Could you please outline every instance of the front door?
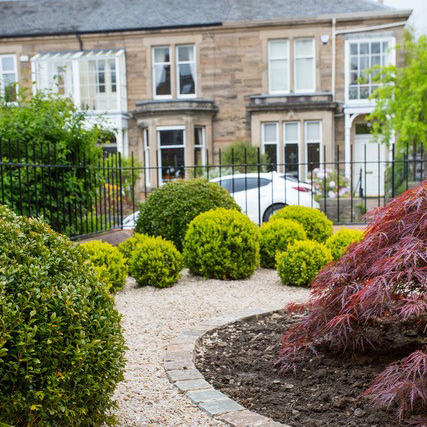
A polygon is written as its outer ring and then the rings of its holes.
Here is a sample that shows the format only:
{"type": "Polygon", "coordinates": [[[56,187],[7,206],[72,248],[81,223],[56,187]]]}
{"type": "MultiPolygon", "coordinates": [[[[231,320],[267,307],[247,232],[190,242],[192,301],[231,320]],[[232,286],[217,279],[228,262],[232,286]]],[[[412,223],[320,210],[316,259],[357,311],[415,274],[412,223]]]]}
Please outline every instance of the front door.
{"type": "Polygon", "coordinates": [[[369,197],[373,197],[384,196],[384,189],[386,162],[386,145],[381,143],[374,142],[373,138],[369,133],[355,136],[353,164],[353,189],[358,195],[360,186],[363,190],[363,194],[369,197]]]}

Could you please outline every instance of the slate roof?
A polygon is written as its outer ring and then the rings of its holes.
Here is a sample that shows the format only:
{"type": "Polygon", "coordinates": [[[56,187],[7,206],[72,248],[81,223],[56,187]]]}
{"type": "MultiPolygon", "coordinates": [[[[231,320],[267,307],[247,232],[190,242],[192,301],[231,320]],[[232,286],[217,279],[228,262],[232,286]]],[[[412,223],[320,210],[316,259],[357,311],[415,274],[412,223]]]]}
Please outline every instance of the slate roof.
{"type": "Polygon", "coordinates": [[[231,21],[313,17],[334,14],[395,11],[395,9],[377,3],[372,0],[26,0],[4,1],[0,0],[0,36],[6,36],[80,33],[128,30],[184,27],[210,25],[219,25],[231,21]]]}

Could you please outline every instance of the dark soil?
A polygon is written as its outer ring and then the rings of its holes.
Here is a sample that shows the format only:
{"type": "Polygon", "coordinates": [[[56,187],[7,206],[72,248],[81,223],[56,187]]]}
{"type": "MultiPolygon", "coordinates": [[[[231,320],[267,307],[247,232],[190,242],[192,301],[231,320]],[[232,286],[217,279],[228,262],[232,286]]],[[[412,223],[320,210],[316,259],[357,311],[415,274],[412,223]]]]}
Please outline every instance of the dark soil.
{"type": "Polygon", "coordinates": [[[406,355],[390,351],[379,354],[352,356],[348,354],[331,354],[321,353],[317,356],[305,361],[298,369],[296,375],[292,372],[279,376],[279,367],[275,365],[278,355],[280,338],[294,321],[282,312],[274,312],[259,318],[234,323],[207,334],[202,338],[201,345],[197,351],[196,366],[211,384],[248,409],[294,427],[392,427],[400,425],[393,414],[374,407],[368,399],[361,397],[361,393],[366,390],[376,376],[390,362],[406,355]]]}

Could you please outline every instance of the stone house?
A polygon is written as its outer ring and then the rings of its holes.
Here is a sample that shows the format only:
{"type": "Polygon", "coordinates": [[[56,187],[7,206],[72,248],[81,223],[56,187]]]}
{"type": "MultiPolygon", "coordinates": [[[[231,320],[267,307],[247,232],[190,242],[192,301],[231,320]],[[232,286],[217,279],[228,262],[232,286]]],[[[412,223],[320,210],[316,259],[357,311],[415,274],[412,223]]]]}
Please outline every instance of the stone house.
{"type": "MultiPolygon", "coordinates": [[[[116,131],[116,138],[107,149],[118,150],[127,156],[132,152],[149,167],[162,166],[158,177],[154,169],[145,177],[148,186],[169,179],[171,170],[179,177],[183,167],[218,163],[219,149],[239,139],[249,141],[267,153],[273,162],[284,163],[301,162],[300,166],[290,165],[286,171],[304,178],[308,170],[323,161],[334,161],[339,153],[341,161],[361,160],[367,151],[369,159],[387,158],[386,147],[378,149],[373,145],[364,119],[374,106],[368,98],[375,87],[371,75],[363,70],[374,66],[403,62],[403,53],[395,48],[402,40],[405,24],[412,11],[395,9],[367,0],[172,0],[18,0],[0,2],[0,90],[5,91],[9,83],[18,81],[34,90],[49,89],[72,96],[77,105],[90,109],[95,118],[101,112],[116,131]]],[[[378,178],[372,175],[372,191],[378,194],[378,178]]],[[[351,173],[348,162],[344,167],[347,175],[351,173]]]]}

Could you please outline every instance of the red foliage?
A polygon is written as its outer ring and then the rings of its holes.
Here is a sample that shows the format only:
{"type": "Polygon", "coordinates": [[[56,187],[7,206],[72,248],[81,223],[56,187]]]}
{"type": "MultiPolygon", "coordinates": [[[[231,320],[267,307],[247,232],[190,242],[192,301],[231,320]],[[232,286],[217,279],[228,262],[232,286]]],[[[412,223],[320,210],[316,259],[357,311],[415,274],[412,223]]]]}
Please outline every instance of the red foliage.
{"type": "Polygon", "coordinates": [[[417,189],[408,191],[392,201],[386,207],[370,212],[366,236],[361,242],[353,244],[339,260],[328,265],[313,281],[310,300],[307,304],[289,306],[287,310],[304,314],[296,325],[285,334],[280,356],[283,371],[293,368],[309,352],[315,352],[318,347],[344,351],[373,351],[388,347],[399,336],[409,335],[404,333],[410,331],[412,344],[416,344],[417,350],[407,357],[389,366],[376,379],[366,392],[376,403],[386,407],[397,407],[397,413],[400,419],[417,415],[418,425],[427,425],[427,180],[417,189]]]}

